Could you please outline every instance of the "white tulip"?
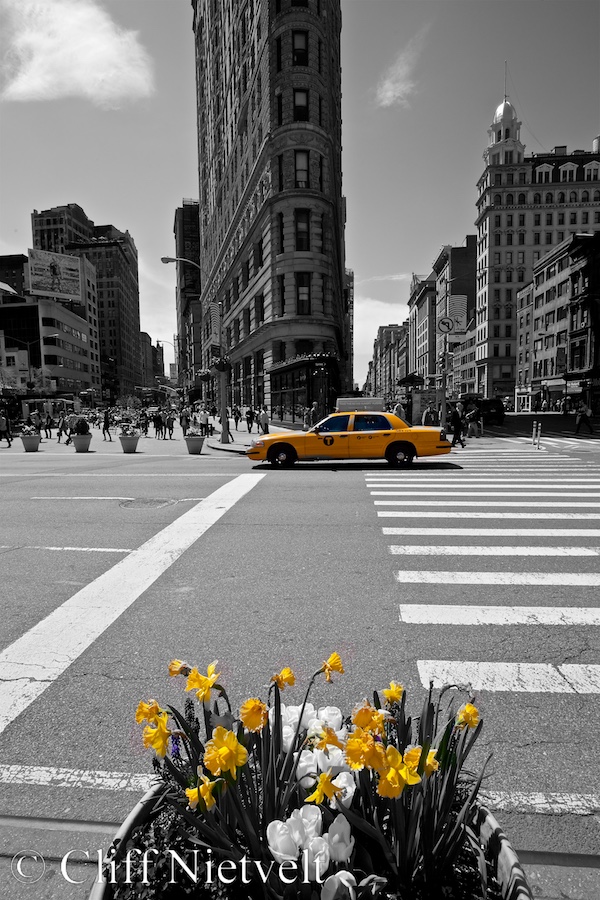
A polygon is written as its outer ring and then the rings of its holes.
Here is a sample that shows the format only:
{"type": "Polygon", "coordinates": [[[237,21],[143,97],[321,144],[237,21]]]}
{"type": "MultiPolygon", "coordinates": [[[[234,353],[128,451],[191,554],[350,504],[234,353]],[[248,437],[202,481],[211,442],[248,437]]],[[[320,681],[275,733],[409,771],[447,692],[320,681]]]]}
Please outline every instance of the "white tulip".
{"type": "Polygon", "coordinates": [[[353,851],[355,840],[352,836],[350,826],[346,818],[343,814],[339,814],[330,827],[327,834],[331,857],[335,862],[348,862],[353,851]]]}
{"type": "Polygon", "coordinates": [[[330,850],[327,838],[316,836],[310,840],[304,850],[304,862],[303,864],[306,878],[311,881],[317,881],[317,865],[319,881],[322,881],[330,863],[330,850]]]}
{"type": "Polygon", "coordinates": [[[297,860],[299,854],[300,848],[287,822],[280,820],[273,820],[267,827],[267,838],[269,849],[272,855],[277,862],[281,863],[287,860],[297,860]]]}
{"type": "Polygon", "coordinates": [[[342,712],[338,707],[330,706],[319,708],[317,714],[319,719],[336,732],[340,730],[342,726],[342,712]]]}
{"type": "Polygon", "coordinates": [[[332,774],[336,775],[343,771],[348,771],[348,766],[345,760],[344,751],[332,745],[328,745],[326,751],[322,750],[315,750],[314,753],[315,760],[320,771],[325,772],[331,769],[332,774]]]}
{"type": "Polygon", "coordinates": [[[354,777],[350,771],[343,771],[333,779],[333,784],[342,789],[342,794],[329,801],[332,808],[337,808],[336,800],[342,804],[346,808],[350,807],[356,788],[356,782],[354,777]]]}
{"type": "Polygon", "coordinates": [[[296,776],[301,786],[306,789],[312,786],[318,772],[318,767],[313,752],[308,750],[301,751],[296,771],[296,776]]]}
{"type": "Polygon", "coordinates": [[[349,872],[344,869],[326,878],[321,891],[321,900],[355,900],[356,896],[354,889],[357,885],[355,877],[349,872]]]}

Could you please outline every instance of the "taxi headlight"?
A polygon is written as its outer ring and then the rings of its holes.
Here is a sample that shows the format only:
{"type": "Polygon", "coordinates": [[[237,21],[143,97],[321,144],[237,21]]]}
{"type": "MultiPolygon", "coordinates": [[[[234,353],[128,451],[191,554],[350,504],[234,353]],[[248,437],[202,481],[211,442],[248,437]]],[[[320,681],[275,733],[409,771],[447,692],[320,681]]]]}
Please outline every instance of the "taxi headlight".
{"type": "Polygon", "coordinates": [[[264,441],[260,440],[257,440],[253,439],[251,443],[251,447],[264,447],[264,441]]]}
{"type": "Polygon", "coordinates": [[[447,437],[445,428],[441,428],[440,431],[440,440],[444,441],[447,440],[447,437]]]}

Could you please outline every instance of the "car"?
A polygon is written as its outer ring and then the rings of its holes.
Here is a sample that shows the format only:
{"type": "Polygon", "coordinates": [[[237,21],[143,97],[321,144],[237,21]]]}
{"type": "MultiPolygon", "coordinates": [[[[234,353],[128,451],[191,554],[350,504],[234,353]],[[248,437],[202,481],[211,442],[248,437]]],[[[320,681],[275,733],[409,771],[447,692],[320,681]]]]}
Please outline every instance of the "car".
{"type": "Polygon", "coordinates": [[[245,455],[253,461],[269,461],[273,466],[288,467],[301,460],[385,459],[391,465],[410,465],[416,457],[443,455],[450,452],[451,446],[442,427],[411,426],[393,414],[376,411],[345,411],[332,413],[307,431],[263,435],[253,440],[245,455]]]}

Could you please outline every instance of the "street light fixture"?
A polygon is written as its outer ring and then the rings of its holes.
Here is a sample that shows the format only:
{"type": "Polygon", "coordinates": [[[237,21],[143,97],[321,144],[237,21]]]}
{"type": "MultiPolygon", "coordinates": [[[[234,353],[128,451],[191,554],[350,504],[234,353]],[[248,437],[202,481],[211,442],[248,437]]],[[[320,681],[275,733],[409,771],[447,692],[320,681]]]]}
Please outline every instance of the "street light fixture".
{"type": "MultiPolygon", "coordinates": [[[[229,444],[229,423],[227,411],[227,398],[226,394],[227,384],[227,371],[219,371],[220,404],[221,430],[221,437],[220,442],[223,444],[229,444]]],[[[161,262],[165,264],[176,262],[188,263],[201,271],[201,268],[199,264],[189,259],[180,257],[166,257],[161,257],[161,262]]],[[[222,302],[219,305],[219,355],[223,356],[222,337],[223,309],[222,302]]]]}

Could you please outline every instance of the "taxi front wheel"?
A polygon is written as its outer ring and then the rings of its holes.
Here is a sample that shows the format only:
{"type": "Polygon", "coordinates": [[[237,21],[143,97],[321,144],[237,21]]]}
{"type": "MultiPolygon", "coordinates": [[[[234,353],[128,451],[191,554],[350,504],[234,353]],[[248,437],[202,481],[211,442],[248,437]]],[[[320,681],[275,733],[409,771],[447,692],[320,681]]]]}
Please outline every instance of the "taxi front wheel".
{"type": "Polygon", "coordinates": [[[412,464],[416,454],[415,448],[411,444],[403,443],[394,443],[387,448],[386,455],[386,459],[389,464],[395,466],[401,464],[408,465],[412,464]]]}
{"type": "Polygon", "coordinates": [[[273,466],[286,467],[292,466],[298,459],[297,454],[292,445],[281,443],[273,446],[268,453],[268,460],[273,466]]]}

